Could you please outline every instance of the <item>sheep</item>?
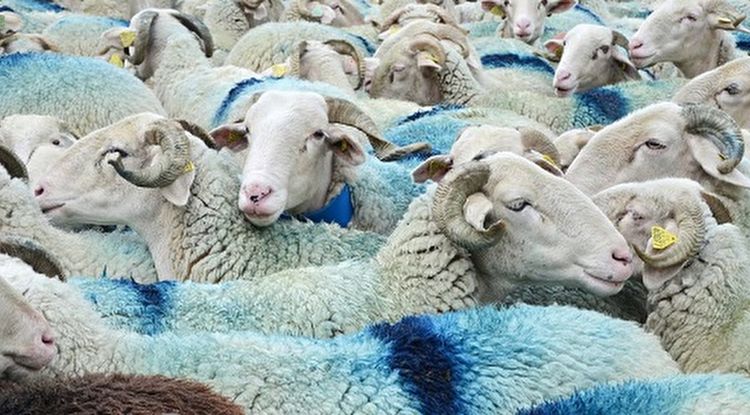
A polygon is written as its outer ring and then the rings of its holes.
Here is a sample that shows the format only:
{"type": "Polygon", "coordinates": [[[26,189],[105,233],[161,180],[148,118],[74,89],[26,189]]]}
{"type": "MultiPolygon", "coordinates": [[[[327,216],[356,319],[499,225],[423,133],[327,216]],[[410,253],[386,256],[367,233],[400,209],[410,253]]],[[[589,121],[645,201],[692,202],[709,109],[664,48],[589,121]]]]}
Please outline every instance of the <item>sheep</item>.
{"type": "Polygon", "coordinates": [[[150,253],[142,240],[131,232],[115,232],[106,234],[92,230],[69,232],[57,228],[50,225],[39,209],[30,190],[22,181],[26,177],[22,161],[16,158],[14,154],[0,146],[0,166],[5,166],[7,173],[0,167],[0,218],[0,231],[4,235],[12,235],[37,241],[60,259],[61,266],[67,273],[76,275],[128,277],[143,283],[157,282],[156,273],[150,253]],[[7,162],[15,160],[12,165],[7,162]],[[11,177],[18,178],[11,181],[11,177]]]}
{"type": "Polygon", "coordinates": [[[458,22],[460,15],[456,7],[457,2],[453,0],[389,0],[380,5],[377,16],[370,16],[370,19],[382,27],[388,24],[388,22],[393,16],[398,14],[402,10],[409,7],[414,4],[423,5],[427,5],[431,4],[443,10],[444,17],[438,20],[450,19],[453,22],[458,22]]]}
{"type": "Polygon", "coordinates": [[[397,32],[402,28],[415,21],[420,20],[426,20],[438,23],[451,25],[458,28],[460,27],[454,16],[450,14],[444,9],[434,4],[429,3],[425,4],[414,3],[410,3],[394,11],[379,24],[380,33],[379,38],[384,39],[397,32]]]}
{"type": "Polygon", "coordinates": [[[685,179],[670,178],[646,182],[617,185],[598,194],[593,199],[617,225],[643,261],[642,279],[648,291],[649,313],[645,328],[660,337],[662,344],[686,373],[701,372],[734,372],[749,375],[750,369],[747,358],[750,346],[746,340],[750,321],[750,284],[746,281],[750,271],[750,247],[743,230],[728,222],[731,218],[726,208],[715,195],[707,194],[698,183],[685,179]]]}
{"type": "Polygon", "coordinates": [[[631,271],[629,263],[632,257],[623,239],[592,203],[569,184],[522,157],[508,153],[499,153],[481,160],[461,164],[447,173],[436,190],[415,200],[404,218],[375,259],[368,261],[349,261],[336,265],[293,269],[261,278],[213,287],[167,283],[146,287],[124,281],[116,282],[94,280],[72,282],[108,321],[119,326],[149,334],[171,331],[205,330],[210,331],[255,330],[263,332],[328,337],[360,329],[366,324],[384,319],[393,321],[410,314],[425,312],[443,312],[501,300],[509,292],[520,287],[556,285],[579,287],[593,295],[605,296],[617,293],[631,271]],[[493,218],[504,225],[487,225],[480,215],[493,204],[508,204],[521,213],[497,205],[493,218]],[[579,229],[582,235],[595,233],[603,239],[573,238],[569,234],[571,228],[579,229]],[[506,200],[518,194],[525,194],[534,207],[522,207],[524,202],[506,200]],[[480,187],[492,195],[475,192],[480,187]],[[494,241],[487,233],[498,232],[494,241]],[[475,184],[464,183],[478,177],[475,184]],[[589,268],[584,272],[577,263],[589,268]]]}
{"type": "Polygon", "coordinates": [[[750,412],[750,382],[745,376],[731,375],[714,375],[682,375],[651,381],[628,381],[622,384],[608,385],[600,385],[593,388],[578,391],[571,396],[544,403],[535,407],[519,411],[516,415],[563,415],[588,414],[669,414],[680,415],[707,414],[740,415],[750,412]]]}
{"type": "Polygon", "coordinates": [[[365,24],[364,16],[352,3],[347,0],[333,0],[321,1],[299,0],[290,0],[282,18],[283,21],[306,21],[320,23],[337,27],[345,27],[365,24]]]}
{"type": "Polygon", "coordinates": [[[733,38],[725,31],[750,31],[740,26],[745,16],[726,0],[667,0],[661,4],[646,19],[632,38],[629,44],[629,52],[631,60],[637,68],[644,68],[660,62],[672,62],[689,79],[718,67],[739,56],[736,52],[733,38]]]}
{"type": "Polygon", "coordinates": [[[224,396],[230,396],[248,412],[305,412],[314,407],[322,413],[391,412],[402,411],[435,413],[450,407],[457,411],[509,413],[519,408],[568,395],[578,389],[604,382],[655,378],[678,373],[675,362],[660,347],[656,338],[631,323],[614,320],[596,313],[561,307],[536,308],[523,305],[504,310],[487,308],[434,316],[410,316],[395,324],[381,323],[359,332],[327,340],[279,336],[266,336],[249,332],[146,336],[109,329],[72,286],[47,278],[29,274],[4,277],[33,305],[43,312],[57,335],[59,355],[43,372],[56,377],[80,375],[91,372],[162,375],[200,381],[224,396]]]}
{"type": "Polygon", "coordinates": [[[39,33],[46,27],[62,16],[68,13],[64,8],[51,1],[41,0],[5,0],[0,7],[0,11],[4,11],[13,12],[20,16],[22,21],[22,31],[26,33],[39,33]]]}
{"type": "Polygon", "coordinates": [[[0,332],[3,336],[0,340],[0,379],[10,378],[14,379],[23,377],[40,370],[54,359],[56,352],[55,338],[50,326],[41,313],[35,309],[3,278],[7,275],[14,273],[39,275],[44,274],[53,277],[57,270],[55,262],[46,260],[51,257],[33,245],[10,239],[5,234],[0,242],[0,309],[3,317],[0,323],[0,332]]]}
{"type": "Polygon", "coordinates": [[[558,150],[560,155],[559,166],[562,171],[566,172],[581,150],[595,134],[604,127],[600,125],[596,125],[581,129],[573,129],[562,134],[553,140],[554,145],[558,150]]]}
{"type": "Polygon", "coordinates": [[[294,51],[294,45],[304,40],[315,40],[323,42],[334,39],[347,41],[355,45],[363,55],[368,56],[376,51],[374,46],[364,38],[347,32],[341,29],[316,23],[298,21],[300,22],[290,22],[268,23],[260,26],[248,32],[241,38],[237,42],[226,57],[225,64],[243,67],[258,72],[264,70],[272,65],[284,62],[294,51]]]}
{"type": "Polygon", "coordinates": [[[741,130],[729,115],[717,109],[697,104],[678,105],[674,103],[665,102],[647,107],[599,131],[583,148],[566,173],[566,178],[585,193],[591,195],[620,183],[670,177],[690,178],[702,184],[708,191],[718,194],[730,211],[735,223],[743,229],[750,229],[750,215],[747,202],[750,185],[746,164],[743,160],[744,146],[741,130]]]}
{"type": "Polygon", "coordinates": [[[670,98],[684,81],[674,80],[647,82],[631,82],[598,88],[563,99],[554,100],[554,108],[549,108],[550,98],[533,92],[488,90],[483,88],[461,53],[426,36],[418,39],[405,39],[402,48],[392,48],[393,54],[383,58],[374,73],[370,93],[373,97],[411,99],[423,105],[431,105],[438,103],[464,105],[510,110],[547,126],[558,134],[573,128],[580,128],[595,124],[609,124],[625,116],[632,110],[670,98]]]}
{"type": "Polygon", "coordinates": [[[219,395],[200,383],[183,379],[174,379],[161,376],[141,376],[114,374],[89,374],[79,377],[52,379],[41,377],[18,382],[0,381],[0,412],[8,414],[24,415],[62,413],[82,415],[136,413],[140,414],[153,413],[205,414],[242,415],[244,411],[225,397],[219,395]]]}
{"type": "Polygon", "coordinates": [[[56,47],[58,52],[70,55],[87,56],[95,57],[104,46],[100,35],[113,28],[118,28],[127,26],[127,21],[105,17],[73,14],[69,14],[60,18],[41,32],[41,36],[48,42],[56,47]]]}
{"type": "Polygon", "coordinates": [[[126,224],[145,240],[152,254],[159,279],[175,279],[210,282],[257,277],[293,267],[326,264],[371,257],[382,246],[383,238],[375,234],[342,229],[337,226],[286,221],[267,229],[256,229],[246,223],[234,200],[239,191],[238,169],[231,158],[208,148],[203,141],[186,132],[180,124],[154,114],[138,114],[85,136],[63,154],[37,186],[35,192],[42,211],[54,222],[64,224],[126,224]],[[146,158],[148,154],[161,155],[155,160],[146,158]],[[144,163],[141,168],[133,163],[140,159],[144,163]]]}
{"type": "MultiPolygon", "coordinates": [[[[280,0],[207,0],[205,4],[205,16],[200,16],[210,31],[217,49],[228,52],[246,32],[256,27],[269,22],[279,21],[284,11],[284,3],[280,0]]],[[[187,14],[195,14],[188,11],[182,10],[187,14]]]]}
{"type": "Polygon", "coordinates": [[[544,33],[545,19],[553,14],[565,12],[577,4],[577,0],[552,0],[548,1],[534,0],[514,0],[510,1],[492,0],[482,0],[481,4],[483,9],[504,18],[505,20],[501,34],[502,37],[512,37],[533,45],[544,33]]]}
{"type": "Polygon", "coordinates": [[[564,97],[569,96],[577,91],[587,91],[593,88],[630,80],[640,80],[641,76],[627,56],[628,39],[619,32],[600,26],[582,24],[577,26],[559,38],[551,39],[544,44],[548,51],[555,56],[559,56],[559,63],[556,70],[553,85],[557,96],[564,97]]]}
{"type": "Polygon", "coordinates": [[[174,0],[129,0],[125,1],[119,0],[57,0],[56,2],[68,10],[85,14],[118,18],[127,19],[131,17],[140,11],[149,8],[169,8],[173,7],[174,0]]]}
{"type": "Polygon", "coordinates": [[[0,117],[20,113],[30,113],[57,117],[68,124],[76,133],[83,134],[110,124],[124,117],[142,112],[166,113],[156,97],[142,82],[125,72],[97,59],[50,54],[28,53],[17,53],[8,55],[0,55],[0,83],[3,87],[3,104],[0,108],[0,117]]]}
{"type": "Polygon", "coordinates": [[[0,6],[0,54],[24,51],[58,51],[57,47],[47,39],[37,34],[20,33],[23,26],[23,18],[12,10],[4,6],[0,6]]]}
{"type": "Polygon", "coordinates": [[[750,129],[750,57],[734,60],[701,75],[693,79],[679,90],[672,99],[677,104],[696,103],[714,106],[732,116],[742,129],[750,129]]]}

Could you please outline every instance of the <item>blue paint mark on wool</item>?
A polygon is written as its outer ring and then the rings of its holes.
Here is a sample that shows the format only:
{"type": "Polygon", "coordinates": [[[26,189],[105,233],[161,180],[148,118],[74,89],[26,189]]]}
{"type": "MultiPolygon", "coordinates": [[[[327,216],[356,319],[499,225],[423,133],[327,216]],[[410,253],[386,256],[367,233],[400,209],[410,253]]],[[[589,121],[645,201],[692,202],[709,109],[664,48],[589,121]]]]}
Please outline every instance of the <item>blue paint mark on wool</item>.
{"type": "Polygon", "coordinates": [[[628,101],[615,86],[598,88],[582,93],[574,94],[574,98],[576,102],[576,108],[574,112],[588,114],[592,119],[588,125],[598,123],[605,124],[610,124],[627,115],[630,111],[630,105],[628,101]]]}
{"type": "Polygon", "coordinates": [[[734,33],[736,44],[736,48],[746,52],[750,52],[750,34],[743,33],[739,32],[734,33]]]}
{"type": "Polygon", "coordinates": [[[580,3],[579,3],[575,5],[574,10],[580,11],[581,12],[585,14],[595,21],[600,25],[606,26],[605,22],[601,19],[602,18],[586,7],[581,5],[580,3]]]}
{"type": "Polygon", "coordinates": [[[392,370],[397,371],[403,386],[417,401],[423,414],[459,414],[465,412],[457,388],[463,378],[459,370],[460,364],[457,360],[457,346],[434,327],[434,320],[427,316],[410,316],[393,325],[384,323],[370,327],[367,332],[389,345],[388,362],[392,370]]]}
{"type": "Polygon", "coordinates": [[[481,57],[481,61],[483,66],[491,69],[512,67],[525,68],[554,75],[555,71],[554,68],[542,59],[534,56],[522,56],[512,53],[500,53],[498,54],[489,54],[481,57]]]}
{"type": "Polygon", "coordinates": [[[0,12],[4,12],[6,11],[13,12],[15,11],[11,8],[3,5],[0,5],[0,12]]]}
{"type": "Polygon", "coordinates": [[[433,116],[448,111],[458,110],[463,108],[463,106],[458,104],[440,104],[429,108],[431,109],[417,111],[403,118],[397,122],[397,125],[401,125],[421,119],[421,118],[433,116]]]}
{"type": "Polygon", "coordinates": [[[231,106],[244,91],[250,87],[265,81],[261,78],[249,78],[237,83],[229,92],[220,105],[214,117],[213,122],[214,126],[220,125],[226,118],[231,106]]]}
{"type": "Polygon", "coordinates": [[[17,0],[18,8],[33,11],[43,11],[60,12],[66,10],[65,8],[57,4],[51,0],[17,0]]]}
{"type": "Polygon", "coordinates": [[[369,41],[365,38],[361,36],[351,34],[352,37],[358,41],[367,52],[369,55],[373,55],[377,49],[375,45],[374,45],[369,41]]]}
{"type": "Polygon", "coordinates": [[[172,307],[172,291],[177,287],[177,283],[173,281],[167,281],[145,285],[129,280],[121,279],[123,280],[112,280],[115,285],[131,290],[136,294],[141,306],[144,311],[140,319],[141,333],[149,335],[154,335],[164,331],[164,320],[169,311],[172,307]]]}

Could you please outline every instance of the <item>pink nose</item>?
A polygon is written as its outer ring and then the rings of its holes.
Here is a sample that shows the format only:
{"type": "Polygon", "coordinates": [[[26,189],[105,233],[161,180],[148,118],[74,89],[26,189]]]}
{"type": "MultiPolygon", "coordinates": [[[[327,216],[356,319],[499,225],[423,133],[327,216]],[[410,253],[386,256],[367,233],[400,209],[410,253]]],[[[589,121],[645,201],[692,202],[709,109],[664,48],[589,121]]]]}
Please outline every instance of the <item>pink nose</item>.
{"type": "Polygon", "coordinates": [[[644,42],[642,40],[638,39],[632,39],[629,43],[629,50],[632,51],[636,50],[640,48],[644,45],[644,42]]]}
{"type": "Polygon", "coordinates": [[[531,22],[529,19],[525,18],[521,18],[516,22],[515,26],[515,30],[516,34],[521,36],[526,35],[530,35],[531,33],[531,22]]]}
{"type": "Polygon", "coordinates": [[[570,79],[572,75],[569,71],[565,70],[559,70],[557,76],[557,80],[560,82],[565,81],[570,79]]]}
{"type": "Polygon", "coordinates": [[[258,204],[269,196],[272,192],[270,186],[256,184],[252,184],[244,188],[245,195],[248,201],[254,204],[258,204]]]}
{"type": "Polygon", "coordinates": [[[632,263],[633,257],[629,249],[625,248],[618,248],[613,251],[612,255],[612,259],[624,266],[628,266],[632,263]]]}

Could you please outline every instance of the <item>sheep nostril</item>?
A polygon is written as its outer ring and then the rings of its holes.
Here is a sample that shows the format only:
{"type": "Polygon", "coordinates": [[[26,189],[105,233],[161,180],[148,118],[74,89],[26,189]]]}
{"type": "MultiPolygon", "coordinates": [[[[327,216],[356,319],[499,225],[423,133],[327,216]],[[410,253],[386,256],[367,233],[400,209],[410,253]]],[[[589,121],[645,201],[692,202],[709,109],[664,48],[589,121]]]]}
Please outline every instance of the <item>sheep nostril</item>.
{"type": "Polygon", "coordinates": [[[37,186],[34,191],[34,195],[37,197],[38,197],[44,194],[45,189],[41,186],[37,186]]]}
{"type": "Polygon", "coordinates": [[[627,265],[631,264],[633,259],[632,255],[629,249],[619,249],[612,252],[612,258],[617,262],[627,265]]]}

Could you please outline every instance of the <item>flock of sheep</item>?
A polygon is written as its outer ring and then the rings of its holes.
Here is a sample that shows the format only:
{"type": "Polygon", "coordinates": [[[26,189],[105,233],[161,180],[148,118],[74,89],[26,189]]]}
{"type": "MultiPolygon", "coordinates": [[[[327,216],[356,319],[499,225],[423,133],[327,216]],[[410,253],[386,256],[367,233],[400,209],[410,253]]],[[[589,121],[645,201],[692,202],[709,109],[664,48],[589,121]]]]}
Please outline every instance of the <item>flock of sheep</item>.
{"type": "Polygon", "coordinates": [[[178,0],[2,0],[0,12],[0,413],[137,413],[708,414],[749,414],[750,410],[750,168],[744,141],[750,137],[750,28],[742,26],[750,7],[745,0],[178,0]]]}

